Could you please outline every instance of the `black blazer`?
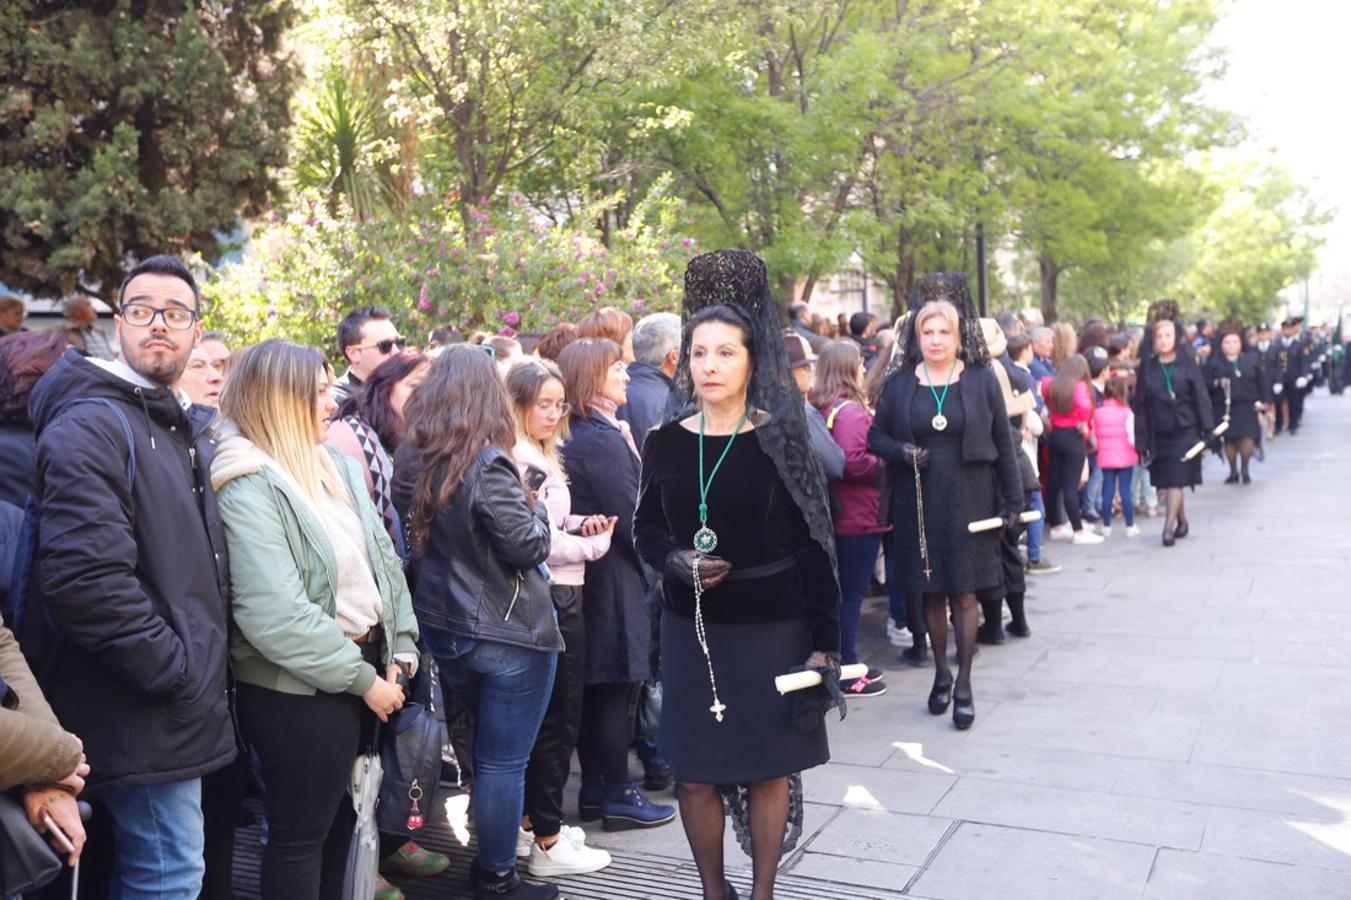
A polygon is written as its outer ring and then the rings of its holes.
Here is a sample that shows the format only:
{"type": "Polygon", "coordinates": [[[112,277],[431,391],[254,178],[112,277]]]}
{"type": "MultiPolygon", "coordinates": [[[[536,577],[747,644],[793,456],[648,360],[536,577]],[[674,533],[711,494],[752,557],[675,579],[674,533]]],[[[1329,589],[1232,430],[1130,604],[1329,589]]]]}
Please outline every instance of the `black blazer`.
{"type": "MultiPolygon", "coordinates": [[[[994,373],[988,367],[968,364],[959,378],[964,388],[960,393],[966,424],[962,438],[962,458],[964,462],[988,462],[994,465],[1006,513],[1023,511],[1023,484],[1002,392],[994,373]]],[[[903,445],[916,443],[910,424],[910,410],[915,392],[920,386],[911,368],[902,368],[888,377],[883,387],[869,436],[869,448],[894,468],[908,468],[902,452],[903,445]]]]}
{"type": "MultiPolygon", "coordinates": [[[[1206,383],[1199,366],[1194,357],[1179,350],[1173,375],[1173,407],[1179,432],[1196,433],[1198,439],[1208,439],[1215,425],[1214,412],[1206,383]]],[[[1159,449],[1156,439],[1153,418],[1150,414],[1151,403],[1166,399],[1166,384],[1157,356],[1151,356],[1137,369],[1137,389],[1132,401],[1132,409],[1135,415],[1136,447],[1142,456],[1157,456],[1159,449]]]]}

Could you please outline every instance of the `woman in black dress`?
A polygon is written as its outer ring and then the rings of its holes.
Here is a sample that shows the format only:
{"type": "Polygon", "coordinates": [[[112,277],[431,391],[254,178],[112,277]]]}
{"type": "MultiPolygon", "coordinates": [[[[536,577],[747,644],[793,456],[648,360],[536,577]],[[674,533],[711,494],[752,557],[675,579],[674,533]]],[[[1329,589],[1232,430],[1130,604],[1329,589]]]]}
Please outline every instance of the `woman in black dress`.
{"type": "Polygon", "coordinates": [[[1237,320],[1226,319],[1217,327],[1218,351],[1211,354],[1207,368],[1207,376],[1216,421],[1229,421],[1229,426],[1223,435],[1225,454],[1231,470],[1225,484],[1250,483],[1249,464],[1262,432],[1259,414],[1271,401],[1271,390],[1263,358],[1259,351],[1248,347],[1242,325],[1237,320]]]}
{"type": "Polygon", "coordinates": [[[884,386],[869,438],[870,448],[892,466],[894,536],[897,566],[907,591],[921,593],[935,661],[935,678],[929,699],[930,713],[942,716],[952,703],[954,725],[965,730],[975,721],[971,668],[978,622],[977,592],[1002,584],[999,529],[969,533],[969,522],[993,517],[1004,518],[1004,527],[1017,529],[1023,506],[1022,482],[1002,392],[993,372],[965,277],[955,272],[922,277],[916,288],[919,306],[905,332],[898,366],[884,386]],[[959,667],[955,683],[945,654],[949,608],[955,623],[959,667]]]}
{"type": "Polygon", "coordinates": [[[1195,444],[1202,440],[1209,441],[1214,425],[1213,412],[1200,368],[1185,345],[1179,345],[1178,338],[1183,332],[1176,301],[1162,300],[1152,304],[1141,350],[1136,393],[1131,405],[1135,414],[1136,447],[1149,470],[1151,482],[1165,500],[1164,546],[1172,546],[1176,538],[1186,537],[1190,530],[1184,507],[1184,489],[1202,482],[1202,454],[1184,459],[1195,444]]]}
{"type": "Polygon", "coordinates": [[[821,467],[812,451],[800,396],[794,390],[764,263],[751,253],[732,249],[692,259],[686,272],[685,329],[677,380],[663,424],[649,433],[644,446],[640,495],[634,523],[636,547],[650,566],[664,572],[661,640],[664,696],[660,731],[662,746],[674,768],[683,823],[708,900],[737,897],[723,869],[724,800],[754,864],[753,899],[771,900],[780,855],[794,845],[801,829],[800,772],[830,758],[821,703],[809,709],[808,692],[779,696],[773,678],[806,665],[838,681],[840,593],[835,573],[834,540],[821,467]]]}

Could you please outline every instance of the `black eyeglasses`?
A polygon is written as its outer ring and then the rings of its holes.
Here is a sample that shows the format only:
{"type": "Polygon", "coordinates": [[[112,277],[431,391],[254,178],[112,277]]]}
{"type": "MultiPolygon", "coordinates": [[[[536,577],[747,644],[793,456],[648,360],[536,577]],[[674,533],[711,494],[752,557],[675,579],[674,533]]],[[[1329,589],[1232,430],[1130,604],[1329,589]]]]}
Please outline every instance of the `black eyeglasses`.
{"type": "Polygon", "coordinates": [[[396,338],[384,339],[367,344],[363,344],[355,345],[353,349],[361,350],[375,347],[382,355],[387,355],[393,352],[396,347],[401,350],[407,346],[407,339],[400,337],[396,338]]]}
{"type": "Polygon", "coordinates": [[[149,327],[157,316],[161,318],[167,327],[174,330],[186,330],[192,327],[198,316],[194,311],[178,306],[172,306],[160,309],[139,303],[126,303],[120,307],[119,314],[124,321],[135,327],[149,327]]]}

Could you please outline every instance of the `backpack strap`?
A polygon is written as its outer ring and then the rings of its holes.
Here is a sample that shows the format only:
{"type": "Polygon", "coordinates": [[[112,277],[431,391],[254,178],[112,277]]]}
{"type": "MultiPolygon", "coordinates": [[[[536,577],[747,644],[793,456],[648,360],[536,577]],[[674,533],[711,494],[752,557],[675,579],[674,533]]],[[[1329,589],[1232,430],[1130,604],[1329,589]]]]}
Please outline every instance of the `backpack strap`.
{"type": "Polygon", "coordinates": [[[856,401],[844,400],[834,406],[826,419],[827,429],[833,433],[833,429],[837,415],[846,406],[856,401]]]}

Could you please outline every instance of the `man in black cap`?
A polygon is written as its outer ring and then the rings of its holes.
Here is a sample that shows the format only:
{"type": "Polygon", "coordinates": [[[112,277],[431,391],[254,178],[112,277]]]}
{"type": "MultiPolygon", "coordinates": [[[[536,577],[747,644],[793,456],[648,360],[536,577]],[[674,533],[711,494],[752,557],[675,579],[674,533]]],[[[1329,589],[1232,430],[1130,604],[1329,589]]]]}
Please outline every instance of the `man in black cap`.
{"type": "Polygon", "coordinates": [[[1292,435],[1297,433],[1302,416],[1304,395],[1309,381],[1310,352],[1308,343],[1301,335],[1303,317],[1289,317],[1281,322],[1282,337],[1273,343],[1271,354],[1273,391],[1277,410],[1275,426],[1276,434],[1286,429],[1292,435]]]}

